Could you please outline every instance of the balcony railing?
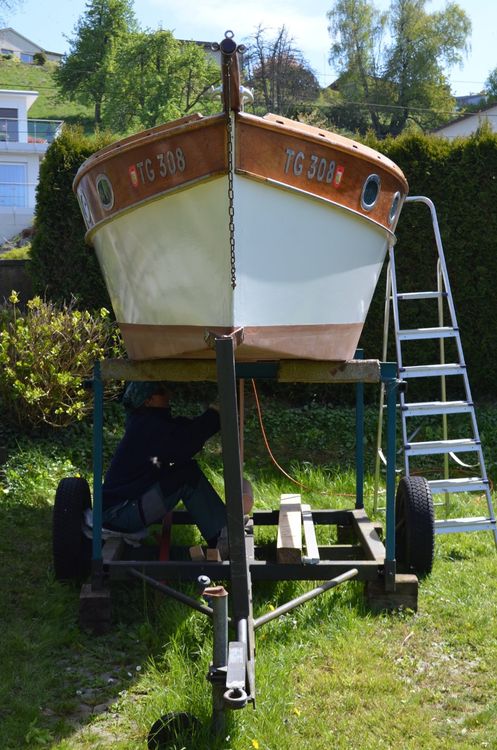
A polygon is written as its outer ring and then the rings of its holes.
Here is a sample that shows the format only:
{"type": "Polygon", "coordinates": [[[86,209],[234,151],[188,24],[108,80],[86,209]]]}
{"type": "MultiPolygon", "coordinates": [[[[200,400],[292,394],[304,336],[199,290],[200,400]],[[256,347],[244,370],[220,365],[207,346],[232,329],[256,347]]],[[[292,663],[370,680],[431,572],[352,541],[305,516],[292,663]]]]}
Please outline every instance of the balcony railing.
{"type": "Polygon", "coordinates": [[[16,118],[0,117],[0,142],[23,143],[50,144],[56,138],[60,131],[64,121],[55,120],[33,119],[29,119],[23,122],[16,118]]]}

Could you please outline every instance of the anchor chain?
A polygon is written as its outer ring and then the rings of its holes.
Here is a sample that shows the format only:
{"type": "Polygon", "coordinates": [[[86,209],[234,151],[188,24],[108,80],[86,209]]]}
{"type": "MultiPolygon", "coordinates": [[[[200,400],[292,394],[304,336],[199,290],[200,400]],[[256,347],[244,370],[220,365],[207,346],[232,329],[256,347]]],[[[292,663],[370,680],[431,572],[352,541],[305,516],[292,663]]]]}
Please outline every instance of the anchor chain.
{"type": "MultiPolygon", "coordinates": [[[[227,108],[227,114],[228,161],[228,199],[229,221],[230,265],[231,286],[234,290],[236,286],[236,267],[235,244],[234,202],[233,174],[234,168],[233,141],[233,122],[230,108],[227,108]]],[[[231,102],[231,77],[230,73],[231,63],[231,59],[227,70],[228,102],[231,102]]]]}

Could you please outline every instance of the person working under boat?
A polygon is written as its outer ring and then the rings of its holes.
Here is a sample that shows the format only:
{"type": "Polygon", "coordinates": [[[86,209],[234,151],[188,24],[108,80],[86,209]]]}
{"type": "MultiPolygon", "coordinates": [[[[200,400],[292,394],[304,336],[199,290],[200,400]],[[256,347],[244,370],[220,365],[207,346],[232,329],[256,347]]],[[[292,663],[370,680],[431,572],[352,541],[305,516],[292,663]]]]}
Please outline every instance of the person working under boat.
{"type": "MultiPolygon", "coordinates": [[[[123,397],[123,404],[127,412],[125,433],[116,450],[104,479],[102,491],[103,527],[120,532],[137,532],[152,524],[161,522],[165,514],[182,501],[209,546],[227,549],[226,511],[224,503],[192,457],[201,450],[207,440],[220,430],[220,419],[217,405],[211,404],[204,413],[195,418],[173,417],[170,408],[170,393],[164,382],[134,381],[128,384],[123,397]]],[[[248,493],[244,502],[244,512],[251,512],[251,488],[244,479],[244,491],[248,493]]]]}

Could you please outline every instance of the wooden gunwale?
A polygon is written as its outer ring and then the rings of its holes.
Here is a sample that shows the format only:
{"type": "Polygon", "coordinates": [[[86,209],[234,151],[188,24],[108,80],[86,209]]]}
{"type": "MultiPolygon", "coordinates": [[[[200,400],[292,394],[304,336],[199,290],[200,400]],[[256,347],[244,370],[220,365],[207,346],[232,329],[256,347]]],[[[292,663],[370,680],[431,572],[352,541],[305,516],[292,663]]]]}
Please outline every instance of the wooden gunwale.
{"type": "Polygon", "coordinates": [[[382,167],[400,180],[405,191],[408,192],[408,182],[403,172],[394,162],[384,155],[369,147],[335,133],[310,126],[278,115],[268,114],[262,118],[243,112],[236,115],[239,120],[263,129],[271,130],[275,132],[291,134],[305,141],[321,145],[325,144],[373,164],[379,163],[382,167]]]}
{"type": "Polygon", "coordinates": [[[185,133],[210,126],[225,119],[225,115],[221,113],[204,117],[199,113],[194,114],[168,123],[164,123],[148,130],[137,133],[117,141],[91,155],[80,167],[74,179],[73,185],[74,190],[83,176],[94,169],[100,163],[106,161],[109,157],[123,154],[139,146],[144,145],[146,141],[151,142],[158,140],[165,134],[169,139],[185,133]]]}

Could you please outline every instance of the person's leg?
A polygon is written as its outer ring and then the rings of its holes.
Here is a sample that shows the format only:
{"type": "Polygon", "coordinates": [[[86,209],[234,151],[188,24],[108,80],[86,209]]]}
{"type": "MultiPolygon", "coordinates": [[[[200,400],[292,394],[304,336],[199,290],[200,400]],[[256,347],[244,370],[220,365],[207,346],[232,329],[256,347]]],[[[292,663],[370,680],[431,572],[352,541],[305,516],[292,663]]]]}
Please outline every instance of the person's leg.
{"type": "MultiPolygon", "coordinates": [[[[165,504],[169,511],[181,499],[193,520],[208,543],[212,543],[217,537],[222,528],[226,525],[226,509],[224,503],[200,469],[194,460],[180,466],[173,472],[167,472],[161,481],[160,485],[165,504]],[[175,484],[178,479],[178,487],[172,493],[170,488],[175,484]]],[[[142,502],[142,508],[144,516],[148,515],[148,503],[142,502]]]]}
{"type": "Polygon", "coordinates": [[[220,532],[226,525],[226,509],[224,503],[195,462],[191,461],[188,466],[183,465],[178,472],[177,480],[182,482],[171,491],[170,487],[175,484],[171,473],[155,484],[137,500],[124,502],[104,512],[104,525],[116,531],[138,531],[150,525],[161,522],[165,514],[170,511],[182,500],[206,541],[210,544],[214,543],[220,532]]]}
{"type": "Polygon", "coordinates": [[[201,475],[195,487],[185,487],[185,491],[182,497],[183,502],[203,536],[209,544],[214,543],[221,530],[226,526],[227,520],[225,505],[217,493],[203,473],[201,475]]]}

